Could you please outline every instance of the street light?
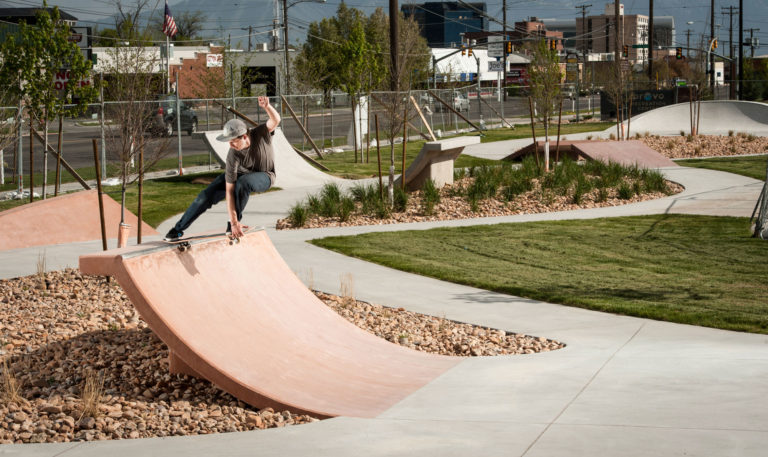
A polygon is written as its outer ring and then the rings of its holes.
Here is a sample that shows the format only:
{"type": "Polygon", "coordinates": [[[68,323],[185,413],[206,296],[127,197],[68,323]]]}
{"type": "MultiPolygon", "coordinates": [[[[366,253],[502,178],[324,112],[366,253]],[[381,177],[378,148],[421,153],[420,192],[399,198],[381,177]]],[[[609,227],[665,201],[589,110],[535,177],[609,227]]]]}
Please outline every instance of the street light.
{"type": "Polygon", "coordinates": [[[286,0],[282,0],[283,6],[283,26],[284,42],[285,86],[285,95],[290,94],[290,78],[288,73],[289,71],[289,60],[288,37],[288,25],[287,12],[288,8],[300,3],[325,3],[327,0],[296,0],[290,3],[286,0]]]}

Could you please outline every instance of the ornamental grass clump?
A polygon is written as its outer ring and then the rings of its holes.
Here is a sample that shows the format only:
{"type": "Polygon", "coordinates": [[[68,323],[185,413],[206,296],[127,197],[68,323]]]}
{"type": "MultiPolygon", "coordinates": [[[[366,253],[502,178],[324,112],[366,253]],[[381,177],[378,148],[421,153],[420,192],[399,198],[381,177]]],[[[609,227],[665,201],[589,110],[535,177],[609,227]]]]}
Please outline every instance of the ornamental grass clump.
{"type": "Polygon", "coordinates": [[[619,198],[623,200],[627,200],[631,199],[634,195],[634,191],[631,185],[627,182],[621,182],[617,188],[617,193],[619,198]]]}
{"type": "Polygon", "coordinates": [[[288,219],[291,225],[295,227],[302,227],[306,224],[309,214],[308,208],[302,203],[297,203],[291,208],[289,212],[288,219]]]}
{"type": "Polygon", "coordinates": [[[574,187],[572,196],[572,200],[574,204],[581,204],[583,200],[584,195],[588,194],[593,188],[592,182],[583,173],[577,177],[574,187]]]}
{"type": "Polygon", "coordinates": [[[338,216],[341,222],[347,222],[355,209],[355,201],[349,196],[343,196],[340,200],[338,207],[338,216]]]}
{"type": "Polygon", "coordinates": [[[424,184],[422,191],[422,210],[425,215],[430,215],[434,214],[434,210],[436,205],[440,202],[440,194],[439,190],[436,186],[434,180],[428,179],[424,184]]]}
{"type": "Polygon", "coordinates": [[[337,184],[334,183],[324,184],[320,194],[320,215],[326,217],[335,217],[339,212],[339,206],[341,202],[341,192],[337,184]]]}
{"type": "Polygon", "coordinates": [[[398,212],[402,212],[406,211],[409,197],[408,192],[399,186],[394,189],[393,211],[398,212]]]}

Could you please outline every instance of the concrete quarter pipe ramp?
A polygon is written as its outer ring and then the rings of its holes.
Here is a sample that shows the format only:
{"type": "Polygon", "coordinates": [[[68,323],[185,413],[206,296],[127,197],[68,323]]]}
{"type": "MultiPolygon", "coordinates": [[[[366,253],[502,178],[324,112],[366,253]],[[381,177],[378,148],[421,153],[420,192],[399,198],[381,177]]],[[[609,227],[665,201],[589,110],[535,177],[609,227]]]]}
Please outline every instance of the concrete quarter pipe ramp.
{"type": "MultiPolygon", "coordinates": [[[[21,248],[97,240],[101,240],[101,226],[99,212],[98,194],[96,190],[76,192],[38,201],[0,212],[0,251],[21,248]]],[[[103,195],[106,234],[108,238],[117,238],[120,220],[120,205],[107,195],[103,195]]],[[[137,232],[137,217],[125,210],[125,222],[131,226],[129,237],[135,237],[137,232]]],[[[149,225],[143,222],[142,232],[145,237],[159,234],[149,225]]]]}
{"type": "MultiPolygon", "coordinates": [[[[281,128],[274,130],[272,141],[277,179],[275,185],[284,189],[304,187],[325,184],[340,179],[327,174],[312,166],[295,152],[285,136],[281,128]]],[[[204,141],[220,165],[224,167],[229,149],[228,143],[217,141],[216,137],[221,131],[204,132],[204,141]]]]}
{"type": "Polygon", "coordinates": [[[115,276],[146,322],[171,350],[171,369],[197,374],[238,398],[256,407],[289,408],[294,411],[324,417],[336,416],[375,417],[458,363],[462,358],[432,355],[413,351],[385,341],[349,323],[321,302],[294,274],[280,256],[264,231],[248,233],[239,244],[231,245],[224,239],[198,243],[183,252],[162,242],[157,242],[80,257],[80,270],[87,274],[115,276]]]}

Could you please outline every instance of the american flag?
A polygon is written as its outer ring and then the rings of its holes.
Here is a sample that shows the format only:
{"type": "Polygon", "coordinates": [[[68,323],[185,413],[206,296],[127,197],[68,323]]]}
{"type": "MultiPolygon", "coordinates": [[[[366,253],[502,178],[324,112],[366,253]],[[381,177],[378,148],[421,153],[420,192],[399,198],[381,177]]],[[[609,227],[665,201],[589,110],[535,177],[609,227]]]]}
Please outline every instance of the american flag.
{"type": "Polygon", "coordinates": [[[173,37],[178,31],[176,24],[171,14],[167,1],[165,4],[165,12],[163,28],[162,32],[169,37],[173,37]]]}

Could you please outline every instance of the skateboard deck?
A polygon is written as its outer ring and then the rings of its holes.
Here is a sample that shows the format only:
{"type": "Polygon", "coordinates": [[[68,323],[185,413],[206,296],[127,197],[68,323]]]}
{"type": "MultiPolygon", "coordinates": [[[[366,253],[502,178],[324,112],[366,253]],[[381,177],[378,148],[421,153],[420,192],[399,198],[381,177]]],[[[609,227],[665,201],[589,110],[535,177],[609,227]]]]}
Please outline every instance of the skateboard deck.
{"type": "MultiPolygon", "coordinates": [[[[166,240],[160,240],[164,243],[177,246],[180,251],[184,251],[191,246],[192,242],[220,238],[227,238],[230,245],[238,244],[240,240],[225,232],[218,232],[220,233],[215,233],[196,235],[185,237],[170,241],[166,240]]],[[[260,229],[257,227],[246,227],[243,231],[244,235],[253,230],[260,229]]]]}

